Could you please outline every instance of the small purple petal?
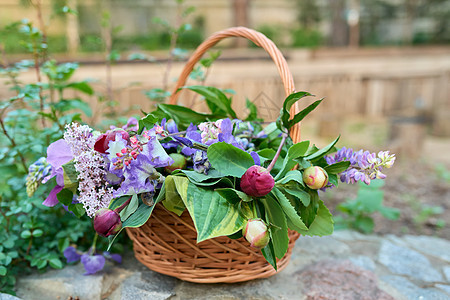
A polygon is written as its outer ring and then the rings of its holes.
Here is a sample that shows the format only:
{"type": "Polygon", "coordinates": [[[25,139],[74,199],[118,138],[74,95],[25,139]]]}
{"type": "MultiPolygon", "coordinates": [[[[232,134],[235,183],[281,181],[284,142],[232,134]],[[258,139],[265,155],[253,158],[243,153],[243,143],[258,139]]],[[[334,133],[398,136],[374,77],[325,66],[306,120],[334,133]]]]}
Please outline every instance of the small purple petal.
{"type": "Polygon", "coordinates": [[[58,198],[57,200],[57,195],[63,188],[62,186],[56,185],[52,190],[46,199],[42,204],[48,207],[52,207],[59,203],[58,198]]]}
{"type": "Polygon", "coordinates": [[[103,268],[105,264],[105,258],[101,255],[97,255],[91,256],[87,254],[83,254],[81,257],[81,261],[83,264],[86,271],[85,275],[95,274],[97,272],[103,269],[103,268]]]}
{"type": "Polygon", "coordinates": [[[250,154],[252,157],[254,161],[255,165],[261,166],[259,165],[261,165],[260,158],[258,154],[256,152],[252,151],[250,154]]]}
{"type": "Polygon", "coordinates": [[[63,252],[64,255],[67,261],[67,263],[70,263],[75,262],[80,260],[81,256],[82,255],[78,254],[75,248],[71,246],[68,246],[63,252]]]}

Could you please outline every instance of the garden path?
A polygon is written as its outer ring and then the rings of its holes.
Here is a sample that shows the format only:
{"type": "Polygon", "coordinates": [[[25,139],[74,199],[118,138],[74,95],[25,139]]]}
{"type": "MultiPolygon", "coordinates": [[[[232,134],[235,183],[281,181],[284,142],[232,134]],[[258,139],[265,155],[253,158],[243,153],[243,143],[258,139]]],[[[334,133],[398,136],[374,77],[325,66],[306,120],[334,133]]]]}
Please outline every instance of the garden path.
{"type": "MultiPolygon", "coordinates": [[[[17,292],[19,299],[108,299],[112,300],[147,299],[313,299],[450,299],[450,241],[430,236],[363,235],[353,231],[338,231],[327,237],[302,237],[297,241],[290,263],[286,269],[271,278],[236,284],[197,284],[185,282],[148,270],[137,262],[132,256],[124,258],[124,263],[120,266],[108,265],[99,275],[83,276],[84,269],[81,265],[69,266],[62,270],[54,270],[41,275],[32,275],[21,278],[18,283],[17,292]]],[[[18,299],[0,294],[0,300],[18,299]]]]}

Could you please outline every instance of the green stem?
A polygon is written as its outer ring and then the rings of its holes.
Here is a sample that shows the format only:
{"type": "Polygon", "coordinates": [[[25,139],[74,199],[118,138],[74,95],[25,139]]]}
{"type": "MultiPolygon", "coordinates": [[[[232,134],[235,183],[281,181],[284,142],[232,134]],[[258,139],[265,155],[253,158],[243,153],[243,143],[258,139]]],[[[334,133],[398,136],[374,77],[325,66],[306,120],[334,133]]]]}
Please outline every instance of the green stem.
{"type": "Polygon", "coordinates": [[[282,133],[282,139],[275,155],[273,159],[267,169],[267,171],[269,171],[270,172],[273,168],[274,167],[277,160],[280,155],[282,147],[283,147],[286,140],[288,136],[288,134],[286,133],[282,133]]]}
{"type": "Polygon", "coordinates": [[[97,232],[94,237],[93,242],[91,248],[92,254],[95,254],[96,249],[96,245],[98,237],[98,236],[97,232]]]}

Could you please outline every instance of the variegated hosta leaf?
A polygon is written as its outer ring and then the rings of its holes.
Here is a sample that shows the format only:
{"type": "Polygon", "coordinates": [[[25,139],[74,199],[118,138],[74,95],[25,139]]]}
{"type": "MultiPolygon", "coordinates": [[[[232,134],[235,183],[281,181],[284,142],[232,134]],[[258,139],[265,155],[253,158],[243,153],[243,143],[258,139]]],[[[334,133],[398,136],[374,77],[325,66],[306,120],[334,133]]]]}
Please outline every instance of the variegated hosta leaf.
{"type": "Polygon", "coordinates": [[[185,208],[184,201],[183,203],[183,198],[186,198],[187,190],[189,182],[189,179],[183,176],[178,176],[168,175],[165,180],[165,198],[162,203],[166,209],[180,216],[183,212],[185,208]]]}
{"type": "Polygon", "coordinates": [[[196,229],[198,234],[197,239],[197,243],[214,237],[230,235],[242,229],[247,219],[251,217],[251,211],[247,203],[241,203],[239,210],[238,205],[240,204],[233,205],[223,198],[219,193],[209,189],[199,187],[189,182],[186,194],[180,195],[193,220],[196,229]]]}

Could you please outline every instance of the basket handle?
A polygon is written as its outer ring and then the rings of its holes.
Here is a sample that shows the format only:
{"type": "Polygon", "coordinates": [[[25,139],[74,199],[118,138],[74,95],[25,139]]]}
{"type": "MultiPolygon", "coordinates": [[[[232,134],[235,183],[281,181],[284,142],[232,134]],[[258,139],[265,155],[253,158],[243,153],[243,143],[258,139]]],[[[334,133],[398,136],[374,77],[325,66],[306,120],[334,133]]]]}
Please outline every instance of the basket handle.
{"type": "MultiPolygon", "coordinates": [[[[171,96],[169,100],[169,104],[176,104],[179,95],[178,91],[185,83],[189,75],[196,64],[206,52],[208,50],[220,41],[228,37],[242,37],[246,38],[265,50],[271,57],[278,69],[285,91],[286,97],[295,91],[293,77],[288,67],[286,60],[280,51],[273,42],[260,32],[244,27],[233,27],[222,31],[217,32],[212,35],[201,44],[197,48],[187,62],[178,80],[171,96]]],[[[298,123],[295,126],[291,128],[290,133],[294,143],[300,142],[300,127],[298,123]]],[[[299,111],[297,103],[292,106],[290,113],[293,115],[299,111]]]]}

